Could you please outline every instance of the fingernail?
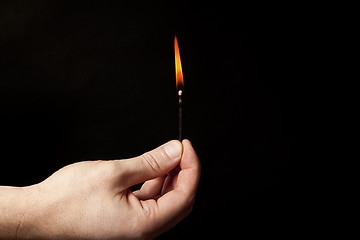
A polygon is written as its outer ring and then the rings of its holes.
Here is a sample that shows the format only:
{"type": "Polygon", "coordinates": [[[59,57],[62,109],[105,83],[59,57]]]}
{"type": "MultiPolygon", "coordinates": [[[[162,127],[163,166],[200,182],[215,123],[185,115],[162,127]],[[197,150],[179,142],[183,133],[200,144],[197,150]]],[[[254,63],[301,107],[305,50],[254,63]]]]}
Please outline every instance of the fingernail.
{"type": "Polygon", "coordinates": [[[168,156],[172,159],[175,159],[181,155],[182,151],[182,144],[178,141],[172,141],[164,145],[164,150],[168,156]]]}

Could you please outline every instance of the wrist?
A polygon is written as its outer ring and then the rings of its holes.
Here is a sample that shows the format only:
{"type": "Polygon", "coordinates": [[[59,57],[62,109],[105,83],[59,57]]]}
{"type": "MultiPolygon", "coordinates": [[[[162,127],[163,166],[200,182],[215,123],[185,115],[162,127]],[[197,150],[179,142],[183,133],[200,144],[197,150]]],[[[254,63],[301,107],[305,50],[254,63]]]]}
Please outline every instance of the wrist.
{"type": "Polygon", "coordinates": [[[40,193],[38,184],[25,187],[0,187],[0,212],[2,213],[0,217],[0,239],[48,239],[43,228],[46,223],[46,215],[44,209],[46,209],[46,201],[40,193]]]}
{"type": "Polygon", "coordinates": [[[26,187],[22,189],[23,198],[26,198],[25,206],[17,233],[17,239],[69,239],[72,234],[71,224],[68,220],[69,217],[67,212],[65,211],[71,204],[59,194],[59,189],[53,186],[49,186],[46,181],[41,182],[41,183],[26,187]]]}
{"type": "Polygon", "coordinates": [[[48,200],[46,195],[42,194],[41,187],[41,183],[21,188],[20,194],[23,201],[22,205],[24,209],[23,209],[20,220],[18,226],[16,235],[17,239],[51,239],[51,235],[49,234],[53,231],[51,229],[52,225],[48,224],[51,216],[49,214],[49,207],[48,200]]]}
{"type": "Polygon", "coordinates": [[[0,189],[0,239],[15,239],[17,238],[23,222],[26,210],[27,201],[26,192],[25,188],[21,187],[15,187],[1,186],[0,189]]]}

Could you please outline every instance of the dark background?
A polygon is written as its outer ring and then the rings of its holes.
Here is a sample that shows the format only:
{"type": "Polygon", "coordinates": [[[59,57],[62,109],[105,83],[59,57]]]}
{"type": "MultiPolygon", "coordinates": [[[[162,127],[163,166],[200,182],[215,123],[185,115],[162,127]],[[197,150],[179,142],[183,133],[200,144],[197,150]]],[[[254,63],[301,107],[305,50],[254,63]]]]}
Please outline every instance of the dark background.
{"type": "Polygon", "coordinates": [[[173,46],[174,34],[178,37],[184,75],[185,90],[184,103],[184,136],[192,141],[202,163],[202,176],[193,214],[159,239],[180,239],[206,234],[215,237],[255,235],[261,234],[276,236],[283,235],[294,223],[296,205],[292,195],[293,187],[291,165],[296,155],[296,138],[293,101],[296,87],[284,56],[289,25],[276,6],[251,6],[233,1],[216,3],[189,1],[146,2],[126,3],[122,1],[0,1],[0,124],[1,152],[0,185],[24,186],[41,181],[63,166],[78,161],[93,159],[120,159],[139,155],[177,137],[177,102],[173,46]]]}

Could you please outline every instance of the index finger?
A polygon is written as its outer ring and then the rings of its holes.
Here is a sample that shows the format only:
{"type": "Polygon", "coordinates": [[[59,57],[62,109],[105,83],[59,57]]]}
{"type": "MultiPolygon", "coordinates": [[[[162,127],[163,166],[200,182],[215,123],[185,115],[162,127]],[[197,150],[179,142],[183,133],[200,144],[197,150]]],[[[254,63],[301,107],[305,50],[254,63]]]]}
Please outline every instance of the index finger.
{"type": "Polygon", "coordinates": [[[195,196],[200,177],[201,165],[198,157],[190,141],[186,139],[182,141],[184,152],[181,160],[179,165],[181,170],[178,175],[177,183],[174,190],[178,190],[189,196],[195,196]]]}
{"type": "Polygon", "coordinates": [[[157,201],[159,217],[163,221],[170,221],[172,226],[177,223],[190,213],[194,202],[197,188],[199,182],[200,176],[201,167],[199,159],[189,140],[183,140],[182,144],[184,149],[182,158],[180,162],[180,170],[178,174],[177,181],[174,189],[161,196],[157,201]]]}

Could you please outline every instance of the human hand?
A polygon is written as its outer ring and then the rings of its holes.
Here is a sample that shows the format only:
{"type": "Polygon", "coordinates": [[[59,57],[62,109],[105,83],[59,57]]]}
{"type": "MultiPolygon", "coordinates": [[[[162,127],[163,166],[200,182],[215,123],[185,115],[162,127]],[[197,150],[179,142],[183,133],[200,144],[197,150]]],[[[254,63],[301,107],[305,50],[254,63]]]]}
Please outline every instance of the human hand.
{"type": "Polygon", "coordinates": [[[26,188],[27,195],[26,208],[18,232],[18,238],[53,239],[151,239],[173,227],[191,212],[200,175],[200,162],[189,140],[184,140],[182,144],[178,141],[173,140],[152,151],[131,159],[107,161],[88,161],[75,163],[67,166],[56,172],[43,182],[26,188]],[[140,190],[131,192],[128,187],[144,182],[140,190]]]}

